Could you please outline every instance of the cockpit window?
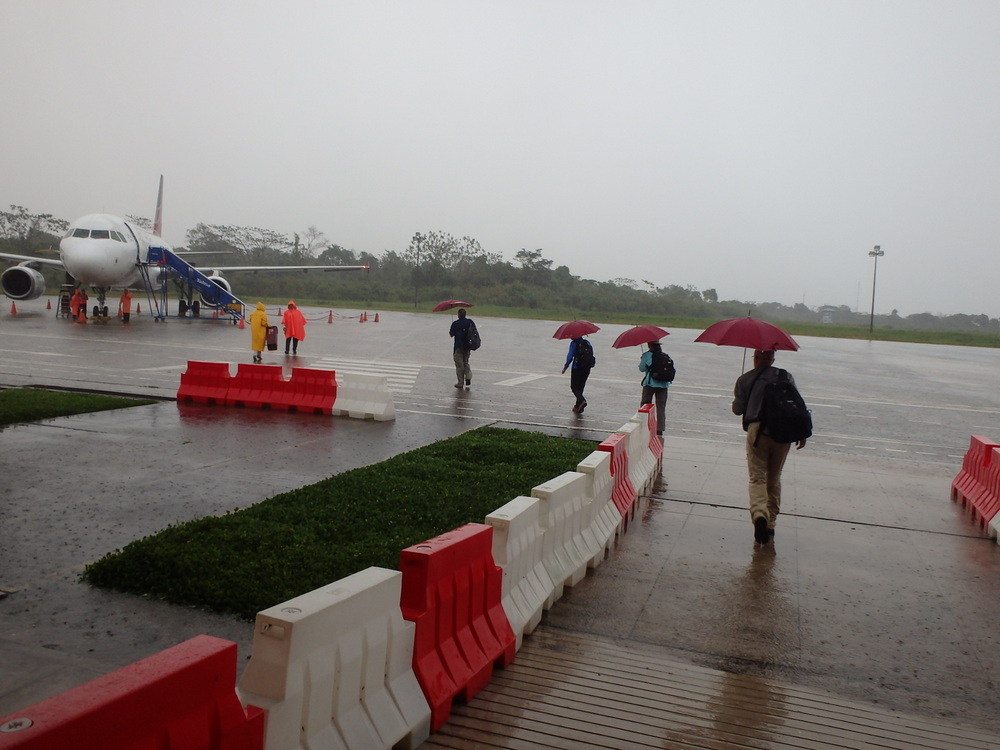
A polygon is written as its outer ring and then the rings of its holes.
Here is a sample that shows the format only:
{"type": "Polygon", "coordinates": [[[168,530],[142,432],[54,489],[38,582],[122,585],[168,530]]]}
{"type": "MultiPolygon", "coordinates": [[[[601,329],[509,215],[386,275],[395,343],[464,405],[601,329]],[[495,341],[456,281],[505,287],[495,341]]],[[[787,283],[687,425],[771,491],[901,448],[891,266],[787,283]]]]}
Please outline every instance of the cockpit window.
{"type": "Polygon", "coordinates": [[[91,230],[91,238],[96,239],[110,239],[110,230],[91,230]]]}
{"type": "Polygon", "coordinates": [[[90,236],[90,230],[81,228],[76,228],[73,232],[71,236],[81,238],[86,238],[90,236]]]}
{"type": "Polygon", "coordinates": [[[127,243],[126,237],[120,232],[116,231],[112,231],[113,237],[118,241],[123,243],[127,243]]]}

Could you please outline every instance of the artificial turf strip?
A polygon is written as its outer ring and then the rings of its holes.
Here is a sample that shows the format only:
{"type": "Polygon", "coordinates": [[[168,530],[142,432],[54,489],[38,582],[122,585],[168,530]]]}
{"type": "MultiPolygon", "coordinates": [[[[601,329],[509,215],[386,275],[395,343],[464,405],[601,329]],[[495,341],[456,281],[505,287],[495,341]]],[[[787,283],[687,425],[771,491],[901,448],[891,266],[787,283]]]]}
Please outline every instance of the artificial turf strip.
{"type": "Polygon", "coordinates": [[[400,550],[472,522],[482,523],[487,515],[519,495],[530,495],[531,488],[569,471],[596,448],[595,442],[547,436],[518,430],[484,427],[399,455],[375,465],[351,470],[220,517],[210,517],[172,526],[156,534],[134,542],[86,567],[82,578],[93,585],[253,619],[259,611],[372,566],[398,569],[400,550]]]}
{"type": "Polygon", "coordinates": [[[40,421],[46,419],[155,403],[155,400],[126,398],[97,394],[57,391],[32,388],[13,388],[0,390],[0,426],[40,421]]]}

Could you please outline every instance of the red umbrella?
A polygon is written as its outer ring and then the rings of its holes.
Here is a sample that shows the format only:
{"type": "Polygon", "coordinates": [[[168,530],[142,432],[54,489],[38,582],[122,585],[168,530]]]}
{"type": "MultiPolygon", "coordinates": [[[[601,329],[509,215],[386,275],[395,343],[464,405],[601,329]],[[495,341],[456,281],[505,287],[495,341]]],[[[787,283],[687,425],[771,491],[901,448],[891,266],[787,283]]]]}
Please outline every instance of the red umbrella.
{"type": "Polygon", "coordinates": [[[800,347],[790,336],[777,325],[749,317],[725,320],[715,323],[704,331],[694,341],[726,346],[734,346],[758,350],[796,350],[800,347]]]}
{"type": "Polygon", "coordinates": [[[622,348],[645,344],[652,341],[656,341],[670,334],[666,330],[652,325],[644,325],[642,326],[636,326],[626,331],[619,336],[612,345],[613,348],[622,348]]]}
{"type": "Polygon", "coordinates": [[[553,336],[556,339],[572,339],[599,331],[600,329],[597,325],[585,320],[575,320],[564,324],[558,328],[553,336]]]}
{"type": "Polygon", "coordinates": [[[470,307],[475,306],[471,303],[453,299],[441,302],[433,308],[433,311],[439,311],[450,310],[454,308],[470,307]]]}

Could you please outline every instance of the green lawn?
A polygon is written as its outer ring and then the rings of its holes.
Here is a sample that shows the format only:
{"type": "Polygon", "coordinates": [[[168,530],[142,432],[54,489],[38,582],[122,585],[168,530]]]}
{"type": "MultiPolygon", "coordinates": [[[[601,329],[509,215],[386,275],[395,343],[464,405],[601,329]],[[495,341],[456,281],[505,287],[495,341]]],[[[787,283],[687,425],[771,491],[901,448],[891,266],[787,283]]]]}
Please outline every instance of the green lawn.
{"type": "Polygon", "coordinates": [[[46,419],[155,403],[153,400],[125,398],[104,395],[45,390],[32,388],[0,389],[0,426],[40,421],[46,419]]]}
{"type": "Polygon", "coordinates": [[[483,523],[486,516],[519,495],[529,495],[532,488],[572,469],[596,448],[596,443],[507,429],[484,427],[392,458],[382,463],[345,472],[269,499],[247,509],[177,525],[130,544],[86,567],[83,579],[94,585],[253,619],[257,612],[372,566],[398,569],[400,550],[471,522],[483,523]]]}

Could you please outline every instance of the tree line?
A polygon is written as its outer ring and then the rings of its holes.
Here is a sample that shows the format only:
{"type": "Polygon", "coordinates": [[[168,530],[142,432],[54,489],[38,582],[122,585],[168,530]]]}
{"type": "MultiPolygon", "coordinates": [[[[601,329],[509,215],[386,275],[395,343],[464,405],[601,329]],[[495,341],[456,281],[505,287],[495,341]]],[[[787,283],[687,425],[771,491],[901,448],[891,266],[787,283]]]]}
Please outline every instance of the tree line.
{"type": "MultiPolygon", "coordinates": [[[[557,266],[538,249],[520,249],[508,261],[500,253],[488,251],[473,237],[456,237],[444,231],[416,232],[403,250],[384,250],[380,255],[346,248],[330,241],[314,226],[292,236],[263,228],[199,223],[186,233],[186,246],[173,249],[204,254],[190,258],[196,265],[366,265],[369,270],[361,273],[241,274],[237,293],[244,301],[259,297],[307,300],[319,304],[334,300],[364,307],[378,303],[413,304],[415,309],[424,309],[442,299],[473,299],[477,305],[515,308],[572,310],[584,317],[602,314],[697,318],[713,320],[744,316],[752,308],[754,317],[777,321],[869,326],[871,314],[856,312],[844,305],[812,308],[800,303],[788,306],[775,302],[750,302],[743,300],[719,300],[716,290],[671,284],[663,287],[646,280],[620,278],[604,281],[580,278],[564,265],[557,266]]],[[[0,250],[25,255],[53,253],[68,223],[49,214],[33,214],[23,207],[11,205],[10,211],[0,212],[0,250]]],[[[886,329],[1000,332],[1000,319],[970,314],[939,316],[923,313],[904,317],[895,312],[875,316],[873,325],[886,329]]],[[[149,219],[129,216],[129,220],[148,228],[149,219]]]]}

